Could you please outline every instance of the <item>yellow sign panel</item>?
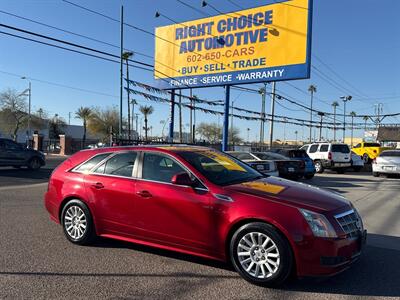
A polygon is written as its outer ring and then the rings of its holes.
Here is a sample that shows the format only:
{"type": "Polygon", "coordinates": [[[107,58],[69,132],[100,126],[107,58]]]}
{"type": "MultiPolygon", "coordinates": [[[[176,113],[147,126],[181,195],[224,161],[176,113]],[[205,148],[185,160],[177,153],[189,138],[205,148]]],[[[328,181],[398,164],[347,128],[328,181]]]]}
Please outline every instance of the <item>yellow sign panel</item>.
{"type": "Polygon", "coordinates": [[[156,28],[155,61],[155,76],[160,86],[166,89],[205,86],[284,80],[309,77],[310,40],[312,0],[290,0],[225,14],[156,28]]]}

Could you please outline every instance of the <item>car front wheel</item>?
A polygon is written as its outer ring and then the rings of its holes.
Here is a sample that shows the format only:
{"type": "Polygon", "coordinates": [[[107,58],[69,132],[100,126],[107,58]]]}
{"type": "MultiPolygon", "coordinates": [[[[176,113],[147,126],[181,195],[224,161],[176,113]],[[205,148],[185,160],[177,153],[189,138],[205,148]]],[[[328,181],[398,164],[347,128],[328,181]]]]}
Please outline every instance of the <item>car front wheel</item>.
{"type": "Polygon", "coordinates": [[[61,214],[61,219],[64,233],[69,241],[73,243],[81,245],[85,245],[90,244],[94,240],[95,236],[95,231],[92,219],[92,217],[88,208],[82,201],[78,200],[70,200],[64,207],[61,214]]]}
{"type": "Polygon", "coordinates": [[[38,170],[42,165],[40,159],[36,157],[33,157],[33,158],[29,160],[28,165],[28,169],[33,170],[38,170]]]}
{"type": "Polygon", "coordinates": [[[317,161],[313,164],[315,165],[316,173],[323,173],[324,169],[322,165],[321,161],[317,161]]]}
{"type": "Polygon", "coordinates": [[[289,276],[292,270],[293,262],[293,255],[288,241],[272,226],[265,223],[256,222],[247,224],[239,228],[233,236],[230,245],[230,254],[233,265],[239,274],[248,281],[254,284],[265,286],[276,286],[283,283],[289,276]]]}

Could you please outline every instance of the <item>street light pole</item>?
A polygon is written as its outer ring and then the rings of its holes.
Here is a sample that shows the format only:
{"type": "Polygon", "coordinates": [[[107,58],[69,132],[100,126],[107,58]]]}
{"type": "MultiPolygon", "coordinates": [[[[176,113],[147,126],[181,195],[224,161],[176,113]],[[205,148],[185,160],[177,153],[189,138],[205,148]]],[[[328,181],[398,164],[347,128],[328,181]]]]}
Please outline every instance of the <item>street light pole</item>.
{"type": "Polygon", "coordinates": [[[273,138],[274,120],[275,102],[275,94],[276,82],[273,82],[272,85],[272,92],[271,97],[272,95],[271,102],[271,114],[270,129],[269,146],[270,149],[272,149],[273,145],[273,138]]]}
{"type": "Polygon", "coordinates": [[[123,107],[122,109],[123,103],[123,23],[124,25],[123,16],[123,6],[121,5],[120,26],[120,89],[119,118],[119,126],[118,131],[119,139],[121,139],[122,135],[122,125],[123,107]]]}
{"type": "Polygon", "coordinates": [[[348,100],[349,102],[352,98],[352,96],[343,96],[339,98],[343,99],[342,100],[344,104],[344,108],[343,121],[343,144],[345,141],[345,137],[346,121],[346,104],[348,100]]]}
{"type": "MultiPolygon", "coordinates": [[[[28,99],[28,115],[27,134],[28,132],[27,147],[28,145],[31,134],[31,93],[32,95],[31,88],[31,81],[26,77],[24,76],[20,78],[24,80],[28,80],[29,85],[28,90],[29,90],[28,99]]],[[[25,92],[22,93],[25,94],[25,92]]]]}

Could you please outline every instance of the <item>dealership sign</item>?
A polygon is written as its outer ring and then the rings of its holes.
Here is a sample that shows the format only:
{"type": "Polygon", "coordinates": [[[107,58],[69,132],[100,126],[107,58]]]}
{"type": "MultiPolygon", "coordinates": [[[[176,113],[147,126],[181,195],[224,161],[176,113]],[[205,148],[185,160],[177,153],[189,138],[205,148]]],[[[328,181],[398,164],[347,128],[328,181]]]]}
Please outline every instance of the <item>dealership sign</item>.
{"type": "Polygon", "coordinates": [[[291,1],[276,1],[272,4],[211,17],[156,28],[155,35],[155,78],[159,87],[166,89],[213,86],[309,78],[310,70],[312,1],[313,0],[293,0],[291,1]]]}

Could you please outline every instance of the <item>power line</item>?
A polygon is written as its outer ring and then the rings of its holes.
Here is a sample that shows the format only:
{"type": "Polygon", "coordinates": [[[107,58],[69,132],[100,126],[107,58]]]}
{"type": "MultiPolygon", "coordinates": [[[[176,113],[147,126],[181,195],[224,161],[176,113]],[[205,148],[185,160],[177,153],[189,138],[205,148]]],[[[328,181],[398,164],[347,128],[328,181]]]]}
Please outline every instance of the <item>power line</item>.
{"type": "Polygon", "coordinates": [[[209,14],[208,14],[201,10],[189,4],[184,2],[184,1],[179,0],[175,0],[185,6],[190,8],[195,11],[207,17],[211,15],[209,14]]]}

